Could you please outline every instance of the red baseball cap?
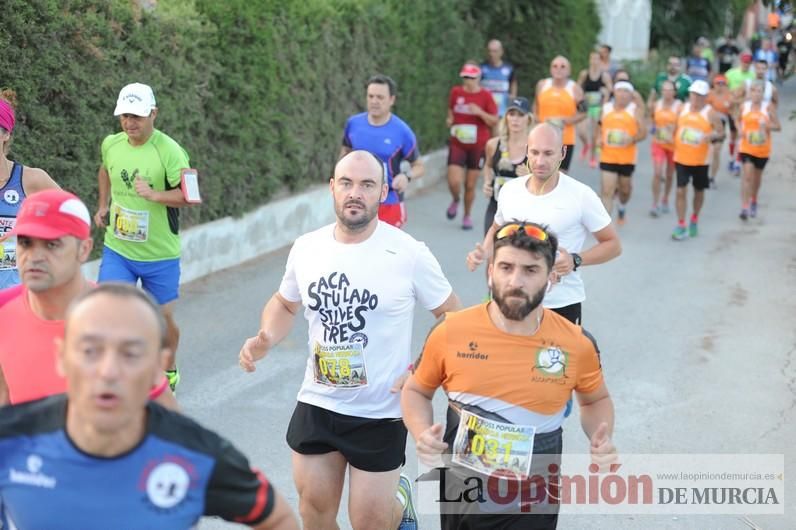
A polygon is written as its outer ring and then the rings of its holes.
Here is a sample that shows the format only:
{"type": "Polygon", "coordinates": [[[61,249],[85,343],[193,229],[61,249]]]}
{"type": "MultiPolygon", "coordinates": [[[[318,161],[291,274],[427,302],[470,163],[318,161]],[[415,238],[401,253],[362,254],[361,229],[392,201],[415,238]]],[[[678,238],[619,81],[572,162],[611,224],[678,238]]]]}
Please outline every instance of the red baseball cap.
{"type": "Polygon", "coordinates": [[[481,75],[481,69],[476,65],[470,63],[463,65],[458,76],[466,78],[479,78],[481,75]]]}
{"type": "Polygon", "coordinates": [[[723,75],[719,74],[714,78],[713,82],[716,83],[720,82],[727,83],[727,78],[723,75]]]}
{"type": "Polygon", "coordinates": [[[82,240],[90,238],[91,218],[86,205],[76,196],[61,189],[49,189],[29,195],[23,202],[17,216],[15,226],[9,235],[25,236],[51,240],[70,235],[82,240]]]}
{"type": "Polygon", "coordinates": [[[751,53],[745,52],[740,55],[740,58],[741,62],[747,63],[751,63],[753,58],[751,53]]]}

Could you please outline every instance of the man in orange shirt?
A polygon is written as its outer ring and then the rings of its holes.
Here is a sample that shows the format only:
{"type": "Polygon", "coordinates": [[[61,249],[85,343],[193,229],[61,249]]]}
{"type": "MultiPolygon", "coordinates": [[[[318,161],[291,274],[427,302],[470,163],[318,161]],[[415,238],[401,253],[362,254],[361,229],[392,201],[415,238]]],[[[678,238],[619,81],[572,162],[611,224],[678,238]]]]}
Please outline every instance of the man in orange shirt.
{"type": "Polygon", "coordinates": [[[488,268],[488,281],[495,300],[446,315],[445,319],[431,331],[422,353],[402,391],[402,411],[405,424],[415,440],[419,458],[428,465],[437,467],[444,452],[450,457],[450,467],[441,471],[440,494],[459,502],[445,504],[441,518],[441,529],[556,528],[558,503],[540,497],[528,502],[502,502],[498,513],[491,513],[478,502],[468,502],[462,493],[478,481],[509,469],[526,486],[540,475],[548,479],[553,464],[560,464],[562,429],[566,405],[573,391],[578,397],[582,426],[589,440],[593,462],[601,466],[616,461],[616,450],[611,439],[614,421],[614,407],[603,378],[598,347],[587,331],[541,305],[554,277],[553,269],[558,239],[539,224],[514,222],[502,225],[495,235],[493,259],[488,268]],[[432,396],[441,385],[448,396],[447,426],[433,423],[432,396]],[[510,444],[496,433],[509,431],[517,435],[510,444]]]}
{"type": "Polygon", "coordinates": [[[575,125],[585,119],[587,115],[587,107],[582,88],[574,81],[570,79],[571,69],[568,59],[562,56],[557,56],[552,61],[550,67],[550,78],[540,80],[536,85],[533,112],[538,122],[548,122],[557,126],[563,131],[563,142],[566,149],[566,154],[559,168],[567,172],[571,162],[575,146],[576,134],[575,125]]]}
{"type": "MultiPolygon", "coordinates": [[[[56,370],[56,339],[64,336],[64,319],[68,308],[73,300],[94,286],[82,275],[81,266],[89,257],[92,247],[90,232],[90,215],[84,203],[74,195],[60,189],[51,189],[29,195],[20,210],[15,227],[10,234],[17,236],[16,256],[22,285],[0,293],[0,321],[14,324],[5,327],[0,335],[0,404],[16,404],[66,392],[66,380],[56,370]]],[[[151,391],[150,397],[159,401],[161,405],[177,409],[173,394],[166,389],[168,380],[164,377],[162,383],[151,391]]]]}
{"type": "Polygon", "coordinates": [[[678,118],[675,140],[674,158],[677,181],[676,205],[678,217],[678,223],[672,234],[673,239],[678,241],[698,236],[698,217],[704,202],[705,190],[709,187],[708,164],[711,144],[724,141],[724,129],[718,113],[707,104],[709,86],[706,81],[696,80],[689,88],[689,102],[685,104],[678,118]],[[692,179],[694,189],[693,210],[688,227],[686,225],[686,204],[687,188],[692,179]]]}

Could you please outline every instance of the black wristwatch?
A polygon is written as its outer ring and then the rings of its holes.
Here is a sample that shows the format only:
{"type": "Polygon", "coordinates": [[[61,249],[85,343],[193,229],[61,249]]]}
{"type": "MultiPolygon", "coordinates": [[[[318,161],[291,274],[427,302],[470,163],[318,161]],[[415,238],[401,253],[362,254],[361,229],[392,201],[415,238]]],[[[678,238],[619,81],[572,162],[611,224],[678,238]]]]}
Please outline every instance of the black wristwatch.
{"type": "Polygon", "coordinates": [[[574,271],[578,270],[582,263],[582,259],[580,255],[576,253],[571,253],[574,265],[573,270],[574,271]]]}

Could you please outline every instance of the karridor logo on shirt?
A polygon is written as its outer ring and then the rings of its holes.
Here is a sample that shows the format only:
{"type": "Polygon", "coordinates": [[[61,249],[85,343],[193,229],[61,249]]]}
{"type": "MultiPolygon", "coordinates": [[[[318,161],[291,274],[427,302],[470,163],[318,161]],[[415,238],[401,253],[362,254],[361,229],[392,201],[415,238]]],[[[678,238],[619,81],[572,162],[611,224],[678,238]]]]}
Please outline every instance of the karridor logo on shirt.
{"type": "Polygon", "coordinates": [[[477,342],[471,340],[468,345],[469,352],[465,352],[457,351],[457,357],[463,359],[484,360],[488,360],[489,355],[478,351],[479,349],[477,342]]]}
{"type": "Polygon", "coordinates": [[[40,472],[43,465],[41,457],[35,454],[30,454],[27,459],[27,470],[23,471],[17,470],[12,467],[9,471],[9,481],[13,483],[21,484],[49,489],[55,488],[57,482],[55,478],[40,472]]]}

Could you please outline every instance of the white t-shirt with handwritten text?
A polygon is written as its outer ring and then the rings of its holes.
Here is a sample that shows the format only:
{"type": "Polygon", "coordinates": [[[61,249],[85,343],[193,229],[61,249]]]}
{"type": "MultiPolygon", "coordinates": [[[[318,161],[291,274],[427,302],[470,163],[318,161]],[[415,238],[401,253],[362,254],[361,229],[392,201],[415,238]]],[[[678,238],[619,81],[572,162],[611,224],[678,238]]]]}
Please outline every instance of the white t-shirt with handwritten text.
{"type": "Polygon", "coordinates": [[[299,237],[291,249],[279,292],[287,301],[303,303],[309,325],[308,358],[304,381],[298,395],[299,401],[343,414],[367,418],[401,418],[399,393],[391,393],[390,388],[398,377],[405,373],[412,359],[411,344],[413,317],[416,302],[429,311],[440,307],[453,292],[436,259],[424,243],[419,242],[403,231],[380,221],[376,230],[366,241],[356,244],[344,244],[334,240],[334,223],[299,237]]]}

